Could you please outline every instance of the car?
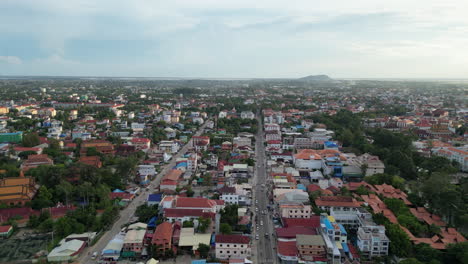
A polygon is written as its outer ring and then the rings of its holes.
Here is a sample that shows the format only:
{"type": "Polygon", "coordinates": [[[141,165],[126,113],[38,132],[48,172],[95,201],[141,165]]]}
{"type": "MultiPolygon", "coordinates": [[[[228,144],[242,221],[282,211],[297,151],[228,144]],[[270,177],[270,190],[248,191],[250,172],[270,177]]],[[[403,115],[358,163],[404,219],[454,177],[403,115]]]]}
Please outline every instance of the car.
{"type": "Polygon", "coordinates": [[[255,203],[258,204],[258,200],[256,200],[255,203]]]}
{"type": "Polygon", "coordinates": [[[263,221],[260,221],[260,225],[263,226],[263,221]]]}
{"type": "Polygon", "coordinates": [[[96,250],[92,255],[92,259],[95,260],[97,257],[98,253],[96,250]]]}
{"type": "Polygon", "coordinates": [[[255,211],[258,211],[259,210],[257,206],[255,209],[255,211]]]}
{"type": "Polygon", "coordinates": [[[255,238],[257,240],[259,240],[259,235],[257,234],[255,238]]]}

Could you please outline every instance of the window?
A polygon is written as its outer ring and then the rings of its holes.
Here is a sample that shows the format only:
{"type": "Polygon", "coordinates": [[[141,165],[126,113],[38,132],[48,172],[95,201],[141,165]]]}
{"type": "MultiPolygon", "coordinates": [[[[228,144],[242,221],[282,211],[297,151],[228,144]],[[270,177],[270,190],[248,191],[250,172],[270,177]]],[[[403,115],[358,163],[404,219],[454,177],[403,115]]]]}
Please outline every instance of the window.
{"type": "Polygon", "coordinates": [[[232,246],[237,247],[237,245],[235,244],[232,246]]]}
{"type": "Polygon", "coordinates": [[[219,244],[220,247],[223,247],[223,244],[219,244]]]}
{"type": "Polygon", "coordinates": [[[218,252],[221,254],[224,252],[222,250],[218,252]]]}

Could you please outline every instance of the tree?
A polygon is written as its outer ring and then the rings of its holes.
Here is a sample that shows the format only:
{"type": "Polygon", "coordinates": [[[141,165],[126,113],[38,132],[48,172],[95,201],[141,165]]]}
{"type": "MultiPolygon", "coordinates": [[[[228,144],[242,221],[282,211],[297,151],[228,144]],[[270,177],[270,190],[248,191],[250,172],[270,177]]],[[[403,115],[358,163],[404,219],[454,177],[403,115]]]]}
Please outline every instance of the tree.
{"type": "Polygon", "coordinates": [[[398,225],[389,223],[385,225],[386,229],[386,232],[391,242],[390,245],[390,252],[394,254],[399,257],[405,257],[409,256],[412,250],[412,245],[407,235],[398,225]]]}
{"type": "Polygon", "coordinates": [[[439,260],[441,256],[441,252],[440,251],[433,248],[430,245],[423,243],[415,245],[414,246],[414,252],[416,259],[422,262],[426,263],[431,261],[432,260],[439,260]]]}
{"type": "Polygon", "coordinates": [[[47,188],[46,186],[41,186],[39,189],[37,197],[32,201],[32,208],[35,209],[40,209],[52,206],[54,204],[52,201],[52,197],[53,197],[51,193],[47,188]]]}
{"type": "Polygon", "coordinates": [[[27,133],[29,134],[25,134],[22,139],[22,145],[25,147],[32,147],[36,146],[40,144],[40,139],[37,133],[27,133]]]}
{"type": "Polygon", "coordinates": [[[200,258],[208,258],[208,254],[210,250],[210,246],[203,243],[200,243],[198,246],[198,251],[200,255],[200,258]]]}
{"type": "Polygon", "coordinates": [[[149,206],[145,203],[139,206],[138,206],[135,212],[135,215],[138,217],[140,222],[148,222],[149,220],[150,219],[155,216],[158,215],[158,204],[157,204],[150,206],[149,206]]]}
{"type": "Polygon", "coordinates": [[[18,157],[22,159],[26,159],[29,155],[33,155],[38,154],[34,151],[23,151],[19,153],[18,156],[18,157]]]}
{"type": "Polygon", "coordinates": [[[359,195],[367,195],[369,194],[369,190],[363,185],[359,186],[356,190],[356,193],[359,195]]]}
{"type": "Polygon", "coordinates": [[[443,259],[444,259],[444,263],[451,263],[458,264],[458,263],[462,264],[468,263],[468,242],[463,242],[461,243],[451,244],[447,247],[446,252],[443,259]]]}
{"type": "Polygon", "coordinates": [[[418,260],[414,258],[409,258],[404,260],[403,260],[398,263],[403,264],[423,264],[425,263],[421,262],[418,260]]]}
{"type": "Polygon", "coordinates": [[[223,234],[230,234],[232,233],[232,229],[230,225],[227,223],[221,223],[220,228],[220,232],[223,234]]]}
{"type": "Polygon", "coordinates": [[[206,218],[203,217],[199,218],[199,224],[198,229],[201,233],[205,233],[208,228],[209,227],[211,223],[211,219],[210,218],[206,218]]]}
{"type": "Polygon", "coordinates": [[[189,228],[194,227],[194,223],[191,219],[190,221],[184,221],[183,224],[183,228],[189,228]]]}

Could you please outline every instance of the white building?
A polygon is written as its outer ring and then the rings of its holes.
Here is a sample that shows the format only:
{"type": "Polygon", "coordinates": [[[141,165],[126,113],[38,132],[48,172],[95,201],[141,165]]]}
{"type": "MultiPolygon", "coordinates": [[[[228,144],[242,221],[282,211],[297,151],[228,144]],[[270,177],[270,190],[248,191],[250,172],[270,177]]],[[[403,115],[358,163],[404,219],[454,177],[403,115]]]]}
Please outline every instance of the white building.
{"type": "Polygon", "coordinates": [[[450,147],[446,147],[442,148],[437,148],[432,150],[432,153],[435,155],[444,157],[452,161],[455,161],[459,163],[462,171],[467,172],[468,172],[468,151],[463,150],[458,148],[450,147]]]}
{"type": "Polygon", "coordinates": [[[142,132],[144,130],[145,126],[145,124],[143,123],[132,122],[131,125],[131,129],[135,132],[142,132]]]}
{"type": "Polygon", "coordinates": [[[312,210],[310,205],[296,204],[283,204],[279,206],[281,217],[286,218],[310,218],[311,216],[312,210]]]}
{"type": "Polygon", "coordinates": [[[218,234],[215,238],[215,254],[217,259],[225,260],[228,259],[244,259],[250,257],[251,251],[250,239],[248,236],[238,235],[226,235],[218,234]]]}
{"type": "Polygon", "coordinates": [[[253,119],[255,118],[255,114],[251,111],[242,111],[241,114],[241,119],[253,119]]]}

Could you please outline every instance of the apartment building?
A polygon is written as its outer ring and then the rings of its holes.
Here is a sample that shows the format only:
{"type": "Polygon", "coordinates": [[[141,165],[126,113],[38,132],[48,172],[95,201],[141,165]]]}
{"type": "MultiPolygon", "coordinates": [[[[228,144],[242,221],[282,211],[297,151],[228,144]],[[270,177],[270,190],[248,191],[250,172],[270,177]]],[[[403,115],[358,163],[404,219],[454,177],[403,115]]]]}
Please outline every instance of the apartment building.
{"type": "Polygon", "coordinates": [[[281,217],[286,218],[310,218],[311,216],[312,210],[310,205],[298,204],[280,204],[279,207],[281,217]]]}
{"type": "Polygon", "coordinates": [[[228,259],[244,259],[251,256],[251,250],[250,239],[248,236],[240,235],[222,235],[220,234],[215,236],[215,254],[217,259],[225,260],[228,259]]]}

